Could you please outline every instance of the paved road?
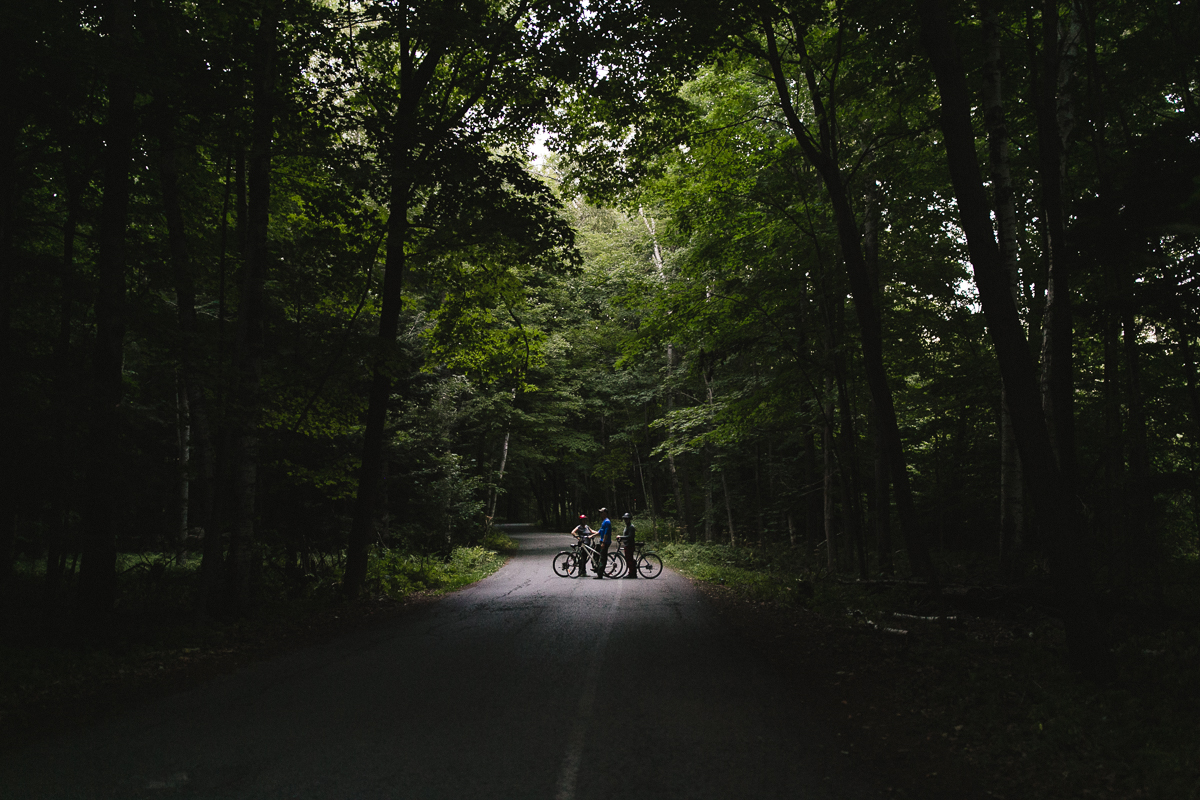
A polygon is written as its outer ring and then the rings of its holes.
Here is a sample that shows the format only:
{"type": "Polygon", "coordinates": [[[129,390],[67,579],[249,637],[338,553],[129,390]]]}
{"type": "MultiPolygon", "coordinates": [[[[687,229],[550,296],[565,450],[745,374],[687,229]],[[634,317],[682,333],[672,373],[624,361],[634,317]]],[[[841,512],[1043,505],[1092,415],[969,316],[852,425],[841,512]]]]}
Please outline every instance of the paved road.
{"type": "Polygon", "coordinates": [[[562,534],[523,534],[520,553],[498,574],[377,630],[357,632],[320,646],[263,662],[115,720],[0,757],[0,798],[295,798],[555,798],[877,798],[854,778],[830,774],[826,744],[778,676],[750,655],[710,616],[690,583],[668,570],[655,580],[564,580],[551,573],[550,558],[568,539],[562,534]],[[630,752],[638,763],[631,771],[619,765],[630,752]]]}

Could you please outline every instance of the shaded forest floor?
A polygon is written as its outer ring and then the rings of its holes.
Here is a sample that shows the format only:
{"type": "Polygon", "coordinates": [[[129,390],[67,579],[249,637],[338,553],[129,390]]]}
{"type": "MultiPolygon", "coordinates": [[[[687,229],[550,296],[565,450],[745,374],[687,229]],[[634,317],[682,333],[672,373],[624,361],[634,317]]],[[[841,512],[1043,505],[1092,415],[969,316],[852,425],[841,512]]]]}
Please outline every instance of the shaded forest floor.
{"type": "Polygon", "coordinates": [[[878,777],[895,798],[1113,798],[1200,799],[1200,627],[1195,616],[1172,614],[1150,621],[1115,614],[1112,625],[1117,678],[1107,686],[1090,683],[1067,669],[1062,625],[1036,602],[950,589],[950,596],[934,599],[911,585],[864,585],[825,579],[799,581],[756,560],[752,553],[690,545],[660,547],[672,564],[691,575],[726,623],[798,685],[799,694],[837,740],[837,749],[851,765],[878,777]]]}
{"type": "MultiPolygon", "coordinates": [[[[1037,603],[964,595],[934,600],[912,586],[860,585],[784,572],[751,551],[668,544],[658,550],[691,577],[726,623],[793,681],[850,766],[876,776],[897,798],[1169,798],[1173,800],[1200,798],[1200,623],[1186,613],[1150,621],[1117,615],[1113,625],[1118,677],[1110,686],[1087,683],[1066,669],[1061,625],[1037,603]]],[[[57,644],[18,628],[10,614],[0,647],[0,749],[113,715],[125,708],[192,686],[252,661],[322,641],[360,627],[383,624],[433,599],[427,592],[346,604],[329,600],[277,605],[252,620],[204,628],[130,628],[119,642],[100,647],[57,644]]],[[[1200,599],[1200,584],[1189,590],[1200,599]]]]}
{"type": "MultiPolygon", "coordinates": [[[[0,750],[14,748],[30,741],[113,716],[124,709],[190,687],[254,661],[311,645],[362,627],[383,624],[441,594],[485,577],[504,564],[504,555],[478,548],[458,548],[445,560],[391,552],[372,555],[368,578],[371,597],[350,604],[340,600],[333,572],[293,597],[280,585],[269,587],[253,615],[230,621],[197,623],[190,609],[194,606],[195,567],[142,569],[162,562],[133,559],[135,567],[122,572],[120,600],[105,632],[73,630],[66,608],[59,606],[47,613],[40,574],[19,574],[0,615],[0,750]]],[[[516,546],[507,537],[488,543],[508,552],[516,546]]]]}

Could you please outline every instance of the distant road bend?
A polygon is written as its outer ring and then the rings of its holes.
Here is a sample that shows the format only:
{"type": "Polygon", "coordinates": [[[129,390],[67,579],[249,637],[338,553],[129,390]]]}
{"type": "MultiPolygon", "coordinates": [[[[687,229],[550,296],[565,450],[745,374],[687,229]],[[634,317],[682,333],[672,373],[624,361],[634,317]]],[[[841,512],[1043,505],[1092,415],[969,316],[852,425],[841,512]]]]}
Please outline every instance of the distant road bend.
{"type": "Polygon", "coordinates": [[[570,540],[563,534],[524,533],[519,553],[498,574],[375,630],[361,631],[255,665],[97,726],[47,741],[0,757],[0,798],[21,799],[180,797],[247,800],[329,798],[543,798],[561,800],[604,798],[861,798],[881,796],[859,779],[836,773],[823,754],[832,752],[803,711],[802,687],[789,687],[713,619],[689,582],[667,569],[655,580],[560,579],[551,570],[551,556],[570,540]]]}

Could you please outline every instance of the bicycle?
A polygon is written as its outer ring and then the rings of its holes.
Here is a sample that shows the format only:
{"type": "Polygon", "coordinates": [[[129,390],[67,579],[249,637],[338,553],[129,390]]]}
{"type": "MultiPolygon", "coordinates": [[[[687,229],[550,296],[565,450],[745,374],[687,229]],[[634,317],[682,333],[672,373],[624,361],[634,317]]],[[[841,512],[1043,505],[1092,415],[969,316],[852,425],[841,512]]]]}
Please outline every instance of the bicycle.
{"type": "Polygon", "coordinates": [[[570,550],[564,550],[560,551],[554,556],[552,564],[554,572],[561,577],[571,577],[576,570],[578,564],[580,544],[577,542],[572,544],[570,550]]]}
{"type": "MultiPolygon", "coordinates": [[[[639,576],[649,579],[655,578],[662,572],[663,566],[662,560],[656,553],[644,549],[645,542],[634,541],[634,556],[639,576]]],[[[619,572],[611,577],[624,577],[628,570],[623,554],[619,556],[619,572]]]]}
{"type": "MultiPolygon", "coordinates": [[[[561,577],[571,577],[578,572],[581,558],[587,558],[594,572],[600,553],[599,549],[591,545],[590,541],[580,540],[571,545],[571,549],[561,551],[555,555],[552,564],[555,573],[561,577]]],[[[623,558],[616,552],[609,552],[604,567],[604,575],[609,578],[618,577],[624,563],[623,558]]]]}

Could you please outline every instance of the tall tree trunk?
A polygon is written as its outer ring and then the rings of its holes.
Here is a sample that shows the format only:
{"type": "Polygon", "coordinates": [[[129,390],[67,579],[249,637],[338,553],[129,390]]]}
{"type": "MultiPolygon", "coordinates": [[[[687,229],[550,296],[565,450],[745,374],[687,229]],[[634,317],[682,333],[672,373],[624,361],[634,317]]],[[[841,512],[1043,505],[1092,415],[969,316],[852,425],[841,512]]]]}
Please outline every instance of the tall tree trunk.
{"type": "MultiPolygon", "coordinates": [[[[704,508],[703,533],[705,542],[710,543],[714,540],[713,533],[713,479],[711,467],[705,471],[704,488],[704,508]]],[[[707,464],[709,460],[702,455],[701,462],[707,464]]]]}
{"type": "Polygon", "coordinates": [[[77,172],[72,165],[69,146],[64,148],[65,199],[67,208],[63,231],[63,251],[60,284],[59,331],[54,346],[55,377],[54,382],[55,430],[53,436],[58,451],[57,462],[59,474],[51,493],[56,511],[48,533],[45,581],[46,612],[54,613],[61,587],[70,527],[71,510],[74,495],[73,484],[74,465],[77,461],[77,445],[67,423],[72,409],[72,400],[76,394],[73,381],[71,334],[74,317],[75,267],[74,256],[81,210],[80,192],[87,178],[77,172]]]}
{"type": "Polygon", "coordinates": [[[111,610],[116,599],[116,510],[119,504],[120,481],[112,465],[119,446],[120,404],[122,400],[123,343],[126,325],[125,290],[125,241],[130,191],[130,172],[135,131],[135,86],[126,61],[134,46],[132,0],[108,0],[103,23],[112,44],[108,115],[105,125],[103,164],[103,198],[100,212],[96,269],[98,290],[95,303],[96,334],[92,379],[92,402],[86,446],[86,495],[82,511],[82,537],[77,599],[78,617],[86,624],[95,622],[111,610]]]}
{"type": "MultiPolygon", "coordinates": [[[[853,416],[847,384],[847,369],[843,348],[837,347],[833,354],[838,402],[840,432],[837,437],[839,469],[839,488],[843,501],[844,529],[857,557],[857,564],[860,577],[866,579],[868,575],[864,537],[862,526],[861,501],[862,492],[857,459],[857,438],[853,423],[853,416]]],[[[845,341],[844,303],[839,302],[835,310],[838,341],[845,341]]]]}
{"type": "Polygon", "coordinates": [[[804,451],[802,455],[802,498],[804,513],[804,532],[808,547],[813,550],[823,538],[823,481],[822,472],[817,463],[816,452],[816,425],[810,425],[804,436],[804,451]]]}
{"type": "Polygon", "coordinates": [[[398,335],[404,277],[407,265],[405,249],[409,228],[408,212],[409,188],[403,177],[404,173],[398,169],[393,182],[390,202],[382,302],[368,405],[361,466],[347,554],[347,565],[343,586],[346,596],[354,598],[359,594],[366,576],[370,543],[374,538],[382,486],[386,420],[396,362],[396,342],[398,335]]]}
{"type": "Polygon", "coordinates": [[[879,569],[882,576],[891,577],[894,573],[890,521],[890,485],[885,457],[879,435],[875,409],[872,403],[869,413],[869,437],[871,441],[874,455],[873,460],[874,504],[872,514],[879,569]]]}
{"type": "MultiPolygon", "coordinates": [[[[861,230],[850,203],[834,140],[835,121],[830,119],[811,64],[805,64],[805,75],[819,128],[819,137],[815,141],[794,107],[790,82],[784,72],[784,62],[779,52],[772,22],[763,20],[768,47],[767,58],[785,118],[793,135],[807,159],[819,173],[830,200],[859,326],[868,389],[879,410],[880,431],[895,492],[900,526],[914,574],[930,582],[937,579],[924,531],[918,522],[893,400],[884,365],[882,321],[863,252],[861,230]]],[[[796,22],[797,37],[802,36],[803,28],[796,22]]]]}
{"type": "Polygon", "coordinates": [[[186,545],[189,527],[191,485],[190,470],[191,436],[190,411],[186,383],[181,373],[176,374],[176,384],[177,482],[177,527],[174,539],[174,555],[177,564],[185,564],[187,559],[186,545]]]}
{"type": "Polygon", "coordinates": [[[272,149],[275,118],[275,67],[279,7],[274,0],[267,0],[263,7],[254,49],[255,69],[254,107],[247,177],[246,257],[240,288],[235,349],[236,396],[234,400],[233,423],[236,431],[232,443],[232,498],[229,548],[224,575],[228,610],[235,614],[245,613],[249,606],[254,553],[257,476],[259,449],[259,425],[262,409],[262,384],[266,307],[266,283],[269,271],[268,231],[271,193],[272,149]]]}
{"type": "Polygon", "coordinates": [[[834,409],[832,400],[834,392],[833,378],[830,374],[826,379],[826,400],[823,406],[822,452],[823,462],[823,511],[827,566],[831,573],[838,572],[838,555],[835,502],[836,462],[834,447],[833,420],[834,409]]]}
{"type": "Polygon", "coordinates": [[[1067,246],[1063,187],[1065,164],[1065,145],[1073,126],[1072,108],[1068,85],[1074,62],[1074,52],[1080,28],[1074,18],[1061,42],[1057,0],[1043,0],[1041,84],[1037,105],[1039,160],[1039,174],[1042,190],[1041,204],[1046,228],[1048,270],[1042,356],[1043,403],[1054,449],[1068,491],[1076,492],[1076,467],[1074,433],[1073,335],[1071,273],[1071,255],[1067,246]]]}
{"type": "MultiPolygon", "coordinates": [[[[668,453],[668,468],[676,503],[676,510],[682,530],[687,533],[690,515],[686,497],[678,472],[674,455],[668,453]]],[[[657,235],[655,220],[647,215],[639,207],[639,214],[651,238],[652,248],[652,259],[660,281],[665,284],[666,280],[665,262],[657,235]]],[[[668,342],[666,357],[669,382],[674,371],[676,360],[676,355],[673,343],[668,342]]],[[[711,541],[711,497],[706,494],[705,525],[705,541],[711,541]]],[[[674,393],[668,388],[665,404],[667,415],[674,409],[674,393]]],[[[707,494],[711,492],[711,476],[705,482],[707,494]]]]}
{"type": "Polygon", "coordinates": [[[489,527],[495,514],[500,484],[504,477],[509,449],[511,430],[506,430],[503,440],[501,458],[496,479],[496,485],[492,488],[488,516],[488,521],[489,527]]]}
{"type": "MultiPolygon", "coordinates": [[[[682,531],[686,535],[689,530],[689,520],[690,516],[687,497],[679,475],[674,454],[668,453],[668,468],[672,484],[673,491],[676,502],[676,510],[682,531]]],[[[673,344],[668,343],[667,350],[668,382],[675,366],[675,350],[673,344]]],[[[674,393],[668,389],[665,405],[666,412],[669,416],[674,406],[674,393]]],[[[706,508],[706,519],[710,519],[709,509],[706,508]]]]}
{"type": "MultiPolygon", "coordinates": [[[[1118,565],[1128,565],[1127,560],[1119,556],[1119,548],[1123,542],[1125,526],[1122,498],[1125,489],[1123,446],[1124,439],[1121,412],[1119,352],[1119,322],[1115,314],[1108,314],[1102,324],[1103,354],[1103,381],[1104,451],[1103,472],[1104,490],[1101,497],[1101,523],[1106,539],[1111,568],[1115,571],[1118,565]]],[[[1113,288],[1112,295],[1115,304],[1118,292],[1113,288]]]]}
{"type": "MultiPolygon", "coordinates": [[[[868,437],[873,454],[872,489],[868,496],[868,515],[875,538],[879,570],[885,577],[894,575],[890,522],[890,489],[886,454],[880,434],[878,412],[874,399],[868,398],[868,437]]],[[[879,266],[879,231],[881,223],[881,212],[878,200],[878,182],[872,178],[867,181],[865,195],[866,205],[863,224],[863,253],[871,284],[878,293],[881,285],[881,278],[879,266]]]]}
{"type": "Polygon", "coordinates": [[[17,408],[17,385],[16,372],[20,363],[13,334],[13,317],[15,309],[16,272],[18,268],[15,226],[22,180],[20,140],[29,114],[33,112],[22,91],[23,56],[27,49],[21,45],[28,29],[7,19],[0,27],[0,73],[6,77],[0,87],[0,150],[0,590],[6,589],[14,568],[18,500],[21,490],[18,477],[23,467],[18,444],[20,417],[17,408]]]}
{"type": "Polygon", "coordinates": [[[1009,391],[1010,411],[1029,490],[1037,512],[1051,566],[1051,575],[1064,621],[1070,661],[1076,668],[1094,675],[1106,675],[1112,666],[1105,633],[1095,613],[1094,592],[1084,550],[1084,517],[1071,488],[1060,471],[1046,423],[1032,359],[1010,291],[1008,278],[991,226],[990,209],[977,159],[974,132],[970,117],[971,97],[952,25],[943,0],[919,0],[921,37],[933,68],[942,103],[940,120],[961,226],[965,234],[988,330],[995,348],[1002,376],[1009,391]]]}
{"type": "MultiPolygon", "coordinates": [[[[181,149],[175,140],[173,128],[176,120],[164,119],[161,139],[160,169],[164,214],[167,224],[168,242],[176,295],[177,319],[181,335],[180,362],[181,405],[187,409],[186,424],[191,444],[180,456],[186,460],[189,452],[194,454],[195,468],[188,467],[184,474],[187,481],[195,474],[194,486],[189,490],[186,512],[187,528],[181,532],[184,537],[193,526],[203,531],[205,544],[201,571],[211,570],[221,557],[220,547],[213,553],[207,545],[210,537],[219,544],[220,537],[213,524],[216,459],[207,400],[198,369],[202,349],[196,305],[195,266],[190,256],[185,219],[179,186],[181,149]]],[[[202,588],[200,613],[205,613],[208,594],[202,588]]]]}
{"type": "MultiPolygon", "coordinates": [[[[1002,58],[1000,29],[997,0],[985,0],[982,16],[986,55],[982,93],[997,236],[1001,258],[1008,275],[1014,306],[1019,306],[1018,273],[1018,234],[1009,156],[1009,140],[1001,86],[1002,58]]],[[[1001,461],[1000,466],[1000,532],[999,552],[1002,575],[1009,579],[1015,577],[1016,553],[1023,537],[1023,485],[1019,455],[1016,448],[1006,393],[1002,380],[1000,426],[1001,461]]]]}
{"type": "Polygon", "coordinates": [[[1125,544],[1123,562],[1132,567],[1140,567],[1135,578],[1143,587],[1148,585],[1157,598],[1161,589],[1157,574],[1152,574],[1161,559],[1157,549],[1158,542],[1152,524],[1153,505],[1147,428],[1140,353],[1138,338],[1140,330],[1133,311],[1133,299],[1135,287],[1122,268],[1124,289],[1122,293],[1122,337],[1125,364],[1126,434],[1128,444],[1129,490],[1128,516],[1125,521],[1125,544]]]}
{"type": "Polygon", "coordinates": [[[839,381],[838,391],[841,432],[839,436],[840,469],[839,474],[843,476],[841,489],[844,499],[843,513],[846,523],[847,537],[852,544],[857,557],[857,564],[860,577],[864,579],[868,578],[868,569],[864,534],[862,524],[861,501],[862,494],[861,481],[858,470],[856,436],[847,392],[843,375],[839,381]]]}
{"type": "Polygon", "coordinates": [[[737,545],[737,540],[734,519],[731,501],[725,472],[722,470],[720,474],[723,493],[724,502],[729,530],[729,535],[730,545],[737,545]]]}

